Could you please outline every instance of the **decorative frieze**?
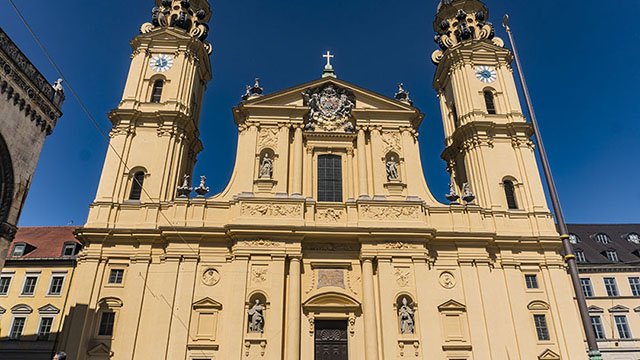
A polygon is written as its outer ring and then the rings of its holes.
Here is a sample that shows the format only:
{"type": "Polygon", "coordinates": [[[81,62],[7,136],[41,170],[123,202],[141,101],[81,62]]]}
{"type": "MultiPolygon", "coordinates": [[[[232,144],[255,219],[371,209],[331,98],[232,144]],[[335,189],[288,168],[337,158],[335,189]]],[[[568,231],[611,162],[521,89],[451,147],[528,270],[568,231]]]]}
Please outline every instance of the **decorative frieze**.
{"type": "Polygon", "coordinates": [[[406,268],[396,268],[395,273],[396,281],[399,286],[404,288],[409,286],[411,282],[411,270],[406,268]]]}
{"type": "Polygon", "coordinates": [[[317,220],[323,222],[327,222],[331,223],[338,222],[343,220],[345,216],[345,212],[342,210],[337,210],[332,208],[329,208],[325,209],[321,209],[317,211],[317,220]]]}
{"type": "Polygon", "coordinates": [[[302,216],[302,205],[294,204],[291,205],[287,204],[242,204],[241,211],[242,215],[257,217],[257,216],[270,217],[298,217],[302,216]]]}
{"type": "Polygon", "coordinates": [[[416,220],[420,218],[421,208],[417,206],[383,206],[361,205],[360,210],[361,216],[366,219],[381,220],[416,220]]]}
{"type": "Polygon", "coordinates": [[[384,144],[385,152],[393,151],[399,154],[401,150],[401,138],[399,132],[384,132],[381,138],[384,144]]]}

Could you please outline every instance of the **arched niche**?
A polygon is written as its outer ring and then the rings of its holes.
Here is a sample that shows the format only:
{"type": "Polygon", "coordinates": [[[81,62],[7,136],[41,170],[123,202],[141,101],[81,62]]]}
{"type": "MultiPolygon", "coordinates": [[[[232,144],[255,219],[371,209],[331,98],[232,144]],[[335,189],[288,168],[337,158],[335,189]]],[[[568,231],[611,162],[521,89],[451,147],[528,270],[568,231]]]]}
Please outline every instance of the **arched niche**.
{"type": "Polygon", "coordinates": [[[260,334],[264,333],[266,325],[267,325],[268,317],[267,313],[270,306],[266,294],[261,291],[255,291],[250,293],[245,306],[247,318],[246,322],[246,332],[249,334],[260,334]]]}

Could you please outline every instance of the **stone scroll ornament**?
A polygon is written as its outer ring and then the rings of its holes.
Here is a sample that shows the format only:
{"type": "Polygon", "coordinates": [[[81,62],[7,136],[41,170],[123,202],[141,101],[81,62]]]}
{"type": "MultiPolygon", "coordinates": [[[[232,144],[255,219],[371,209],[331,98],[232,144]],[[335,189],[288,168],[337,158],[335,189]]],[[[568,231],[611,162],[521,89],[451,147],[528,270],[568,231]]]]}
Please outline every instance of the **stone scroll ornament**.
{"type": "Polygon", "coordinates": [[[303,92],[304,104],[309,107],[309,112],[305,127],[306,131],[335,132],[343,132],[350,133],[354,132],[354,128],[352,111],[355,107],[356,102],[355,95],[348,90],[329,83],[317,88],[309,89],[303,92]]]}
{"type": "Polygon", "coordinates": [[[151,22],[144,23],[139,31],[144,34],[149,33],[157,29],[170,27],[183,29],[192,37],[202,41],[208,53],[211,54],[212,50],[211,44],[205,41],[209,32],[209,26],[207,22],[209,15],[204,9],[198,9],[192,4],[190,0],[162,0],[159,5],[152,9],[152,17],[151,22]]]}

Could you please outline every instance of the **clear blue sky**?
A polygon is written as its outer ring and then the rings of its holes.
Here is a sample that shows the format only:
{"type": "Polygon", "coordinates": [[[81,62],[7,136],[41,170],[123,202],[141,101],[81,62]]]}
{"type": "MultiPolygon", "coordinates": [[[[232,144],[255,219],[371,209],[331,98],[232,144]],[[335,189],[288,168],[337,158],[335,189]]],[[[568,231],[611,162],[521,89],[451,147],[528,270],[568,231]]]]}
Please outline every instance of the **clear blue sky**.
{"type": "MultiPolygon", "coordinates": [[[[267,93],[319,78],[323,64],[322,53],[329,49],[337,55],[334,62],[339,78],[390,96],[398,82],[404,81],[418,107],[426,114],[420,137],[424,169],[430,189],[443,202],[448,180],[444,163],[439,156],[443,148],[443,133],[438,103],[431,85],[434,69],[429,57],[434,48],[432,24],[437,0],[322,0],[240,1],[214,0],[211,39],[215,50],[212,59],[214,75],[204,101],[201,133],[205,149],[200,155],[195,175],[206,174],[214,193],[222,190],[231,175],[236,149],[236,133],[231,113],[246,85],[259,76],[267,93]]],[[[510,1],[488,0],[492,22],[498,25],[505,11],[510,13],[534,101],[567,218],[571,222],[598,223],[640,222],[640,172],[639,69],[636,62],[640,55],[640,34],[635,17],[640,10],[640,2],[631,0],[606,2],[567,0],[510,1]]],[[[119,103],[129,65],[130,39],[136,35],[141,24],[149,20],[153,0],[85,1],[15,0],[104,131],[111,127],[105,114],[119,103]]],[[[83,225],[90,204],[94,197],[107,145],[69,94],[58,128],[47,140],[21,220],[21,225],[83,225]]],[[[58,77],[5,0],[0,0],[0,25],[50,80],[58,77]]],[[[497,26],[498,36],[506,38],[501,26],[497,26]]]]}

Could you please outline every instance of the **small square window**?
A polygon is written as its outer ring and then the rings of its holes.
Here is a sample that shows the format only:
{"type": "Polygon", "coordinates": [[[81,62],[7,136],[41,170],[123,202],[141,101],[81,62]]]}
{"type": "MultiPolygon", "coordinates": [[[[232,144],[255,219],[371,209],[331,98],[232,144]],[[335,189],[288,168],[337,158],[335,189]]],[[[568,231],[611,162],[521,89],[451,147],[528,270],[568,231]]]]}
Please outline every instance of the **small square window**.
{"type": "Polygon", "coordinates": [[[122,284],[123,282],[124,273],[124,269],[111,269],[108,282],[110,284],[122,284]]]}
{"type": "Polygon", "coordinates": [[[24,287],[23,285],[22,295],[34,295],[38,278],[37,276],[27,276],[25,280],[24,287]]]}
{"type": "Polygon", "coordinates": [[[113,330],[115,322],[115,313],[110,311],[102,313],[99,327],[98,336],[113,336],[113,330]]]}
{"type": "Polygon", "coordinates": [[[14,257],[20,257],[24,255],[26,248],[26,244],[24,243],[17,243],[16,245],[15,243],[11,256],[14,257]]]}
{"type": "Polygon", "coordinates": [[[15,317],[10,331],[9,338],[13,340],[20,340],[21,337],[25,326],[26,321],[26,317],[15,317]]]}
{"type": "Polygon", "coordinates": [[[68,243],[64,245],[62,256],[63,256],[67,257],[76,255],[77,251],[77,244],[73,243],[68,243]]]}
{"type": "Polygon", "coordinates": [[[537,277],[537,275],[525,275],[525,280],[527,288],[528,289],[538,289],[539,287],[537,277]]]}
{"type": "Polygon", "coordinates": [[[10,285],[12,278],[13,277],[7,276],[3,276],[1,277],[0,278],[0,295],[7,295],[9,290],[10,285]]]}
{"type": "Polygon", "coordinates": [[[53,276],[51,282],[49,291],[48,295],[60,295],[62,292],[65,277],[63,276],[53,276]]]}
{"type": "Polygon", "coordinates": [[[53,324],[53,318],[47,317],[46,318],[42,318],[40,324],[37,337],[38,340],[42,340],[46,341],[50,339],[49,338],[53,324]]]}

